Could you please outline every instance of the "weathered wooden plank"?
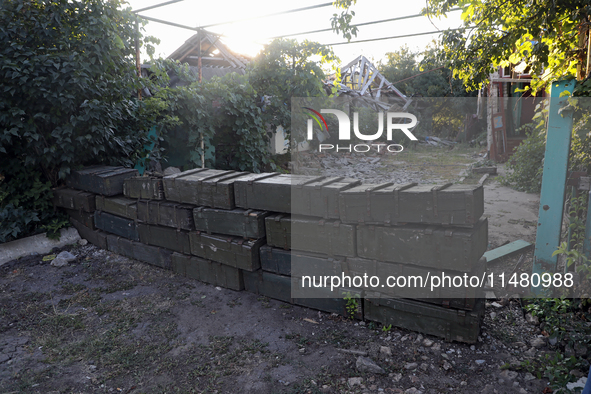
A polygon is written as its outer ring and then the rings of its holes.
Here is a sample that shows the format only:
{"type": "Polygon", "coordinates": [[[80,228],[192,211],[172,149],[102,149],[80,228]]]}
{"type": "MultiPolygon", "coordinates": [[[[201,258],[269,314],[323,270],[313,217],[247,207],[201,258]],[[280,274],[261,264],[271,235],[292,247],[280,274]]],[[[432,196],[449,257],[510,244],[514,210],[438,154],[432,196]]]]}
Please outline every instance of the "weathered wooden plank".
{"type": "Polygon", "coordinates": [[[486,252],[484,253],[484,257],[487,259],[488,263],[492,263],[496,262],[500,259],[525,250],[533,246],[532,244],[523,240],[518,240],[486,252]]]}
{"type": "Polygon", "coordinates": [[[125,179],[123,186],[123,194],[129,198],[154,200],[164,200],[164,191],[162,178],[156,177],[148,177],[142,176],[140,177],[134,177],[125,179]]]}
{"type": "Polygon", "coordinates": [[[441,185],[437,186],[427,185],[385,183],[380,185],[361,185],[341,192],[339,201],[341,220],[347,223],[381,224],[394,225],[400,223],[417,223],[465,226],[469,227],[475,225],[484,212],[484,194],[482,186],[466,185],[441,185]]]}
{"type": "Polygon", "coordinates": [[[70,218],[71,223],[77,230],[82,238],[99,247],[103,249],[107,249],[107,233],[97,230],[93,230],[83,225],[83,224],[72,218],[70,218]]]}
{"type": "Polygon", "coordinates": [[[223,210],[211,208],[199,207],[193,210],[193,217],[195,229],[200,231],[204,231],[209,234],[214,233],[256,239],[265,237],[265,218],[270,214],[264,211],[246,210],[238,208],[231,210],[223,210]]]}
{"type": "Polygon", "coordinates": [[[85,168],[81,170],[73,171],[66,179],[66,183],[69,187],[107,196],[113,196],[123,193],[123,184],[124,180],[131,177],[138,176],[138,171],[134,169],[129,169],[121,167],[105,166],[95,166],[85,168]]]}
{"type": "Polygon", "coordinates": [[[386,227],[376,226],[357,226],[357,252],[359,257],[382,261],[412,264],[427,267],[464,272],[470,272],[473,266],[486,251],[488,239],[488,221],[482,218],[474,228],[462,228],[440,227],[421,225],[413,225],[386,227]]]}
{"type": "Polygon", "coordinates": [[[81,210],[87,212],[93,212],[95,209],[95,194],[78,190],[63,187],[53,188],[53,202],[54,206],[73,210],[81,210]]]}
{"type": "Polygon", "coordinates": [[[139,221],[149,224],[176,228],[186,230],[194,230],[193,217],[193,211],[195,205],[174,203],[174,202],[147,200],[137,200],[137,217],[139,221]]]}
{"type": "Polygon", "coordinates": [[[212,235],[196,231],[189,234],[191,250],[191,254],[213,261],[249,271],[257,270],[260,266],[259,249],[264,243],[264,239],[250,240],[228,236],[212,235]]]}
{"type": "Polygon", "coordinates": [[[136,200],[118,196],[112,197],[108,197],[97,195],[96,198],[96,210],[105,212],[130,219],[135,220],[137,219],[137,207],[136,200]]]}
{"type": "Polygon", "coordinates": [[[325,254],[333,256],[356,256],[356,233],[354,225],[344,224],[337,220],[329,220],[292,216],[288,216],[280,214],[266,217],[266,223],[267,243],[272,246],[309,252],[313,252],[325,254]]]}
{"type": "Polygon", "coordinates": [[[242,270],[223,264],[192,256],[181,254],[175,252],[172,256],[172,268],[175,273],[207,283],[217,286],[239,291],[244,289],[244,283],[242,270]]]}
{"type": "Polygon", "coordinates": [[[145,244],[156,246],[186,254],[191,254],[191,249],[189,239],[189,232],[168,227],[149,225],[141,223],[138,223],[137,227],[141,242],[145,244]]]}
{"type": "Polygon", "coordinates": [[[135,221],[108,213],[100,211],[95,211],[94,216],[94,221],[97,228],[112,234],[115,234],[127,238],[139,241],[139,236],[135,221]]]}
{"type": "Polygon", "coordinates": [[[455,341],[467,343],[476,343],[479,335],[481,324],[484,314],[484,300],[480,299],[475,308],[471,311],[444,308],[415,300],[403,299],[392,299],[376,298],[372,298],[372,294],[367,294],[364,300],[364,315],[365,319],[389,325],[443,338],[448,341],[455,341]]]}

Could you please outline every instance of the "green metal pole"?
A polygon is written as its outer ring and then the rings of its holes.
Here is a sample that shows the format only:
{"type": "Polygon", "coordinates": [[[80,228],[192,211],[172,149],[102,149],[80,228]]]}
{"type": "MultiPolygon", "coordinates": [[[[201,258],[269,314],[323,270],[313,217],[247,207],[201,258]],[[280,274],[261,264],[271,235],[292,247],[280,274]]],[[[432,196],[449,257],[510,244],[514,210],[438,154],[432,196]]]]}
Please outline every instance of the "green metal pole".
{"type": "MultiPolygon", "coordinates": [[[[562,225],[564,203],[569,154],[573,121],[572,112],[560,113],[560,109],[565,106],[567,97],[559,97],[564,92],[573,92],[576,80],[554,81],[551,86],[547,137],[543,171],[537,232],[532,273],[556,272],[557,256],[551,256],[559,245],[562,225]]],[[[542,286],[531,288],[533,295],[541,295],[542,286]]]]}

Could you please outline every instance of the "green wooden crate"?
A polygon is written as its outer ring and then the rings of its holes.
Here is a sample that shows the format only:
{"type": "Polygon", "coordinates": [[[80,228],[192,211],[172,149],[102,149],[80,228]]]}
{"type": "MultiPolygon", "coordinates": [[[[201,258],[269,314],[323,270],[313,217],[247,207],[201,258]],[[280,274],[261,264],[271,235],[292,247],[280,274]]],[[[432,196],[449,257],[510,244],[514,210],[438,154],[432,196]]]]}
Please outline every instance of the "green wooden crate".
{"type": "Polygon", "coordinates": [[[93,230],[74,219],[70,218],[71,223],[77,230],[81,237],[81,238],[85,239],[96,246],[103,249],[107,249],[107,233],[103,232],[99,230],[93,230]]]}
{"type": "Polygon", "coordinates": [[[267,244],[286,249],[292,249],[307,252],[312,252],[336,256],[348,256],[352,257],[356,256],[356,231],[354,225],[344,224],[337,220],[329,220],[304,217],[288,216],[280,214],[270,216],[265,219],[266,232],[267,236],[267,244]]]}
{"type": "MultiPolygon", "coordinates": [[[[292,298],[291,292],[292,284],[297,285],[293,278],[260,270],[253,272],[243,272],[245,288],[246,291],[282,301],[288,303],[315,309],[329,313],[336,313],[343,316],[351,317],[350,313],[347,309],[347,302],[343,297],[347,291],[339,292],[342,295],[338,297],[330,297],[324,289],[315,289],[314,294],[318,297],[304,297],[292,298]]],[[[363,316],[363,304],[361,298],[357,298],[357,309],[353,311],[352,317],[362,320],[363,316]]]]}
{"type": "Polygon", "coordinates": [[[327,219],[340,219],[339,206],[339,197],[340,193],[361,184],[361,181],[355,179],[342,177],[329,177],[314,181],[297,184],[292,187],[291,198],[292,196],[292,214],[320,217],[327,219]]]}
{"type": "Polygon", "coordinates": [[[118,235],[127,238],[138,241],[140,239],[135,221],[108,213],[100,211],[95,211],[94,216],[94,221],[97,228],[112,234],[118,235]]]}
{"type": "Polygon", "coordinates": [[[195,169],[171,175],[163,178],[164,189],[167,200],[172,201],[197,205],[201,205],[216,208],[231,209],[235,208],[234,197],[234,184],[236,180],[249,174],[234,171],[230,171],[206,169],[195,169]]]}
{"type": "Polygon", "coordinates": [[[115,215],[134,220],[138,219],[137,218],[137,200],[119,196],[109,197],[98,195],[96,197],[96,210],[106,212],[115,215]]]}
{"type": "Polygon", "coordinates": [[[203,233],[198,231],[189,233],[191,250],[191,254],[206,259],[249,271],[257,270],[260,266],[259,249],[265,243],[264,239],[252,240],[245,240],[241,238],[203,233]]]}
{"type": "Polygon", "coordinates": [[[94,223],[94,212],[87,212],[79,210],[65,209],[65,211],[70,218],[75,220],[79,222],[92,230],[96,230],[96,227],[94,223]]]}
{"type": "Polygon", "coordinates": [[[401,185],[387,183],[379,185],[364,185],[351,188],[340,193],[340,218],[343,222],[350,223],[380,224],[421,223],[438,225],[471,226],[477,225],[484,211],[484,195],[482,186],[470,185],[455,185],[449,184],[436,186],[428,185],[417,185],[413,183],[401,185]]]}
{"type": "Polygon", "coordinates": [[[456,309],[446,308],[419,301],[406,299],[392,299],[378,298],[377,295],[367,294],[364,300],[364,319],[381,323],[386,326],[390,325],[401,328],[443,338],[448,341],[455,341],[467,343],[476,343],[479,335],[484,312],[484,299],[479,299],[475,308],[471,311],[456,309]]]}
{"type": "Polygon", "coordinates": [[[189,239],[189,232],[168,227],[149,225],[141,223],[138,223],[138,231],[140,238],[140,242],[146,244],[160,247],[185,254],[191,254],[191,249],[189,239]]]}
{"type": "Polygon", "coordinates": [[[244,289],[243,275],[242,270],[220,263],[214,262],[194,256],[190,256],[174,252],[172,256],[172,268],[175,273],[207,283],[217,286],[239,291],[244,289]]]}
{"type": "Polygon", "coordinates": [[[134,177],[125,179],[123,186],[123,193],[127,198],[154,200],[163,200],[164,196],[163,183],[162,178],[142,176],[140,177],[134,177]]]}
{"type": "Polygon", "coordinates": [[[488,241],[488,221],[482,218],[474,228],[458,228],[417,225],[393,226],[389,227],[368,225],[361,225],[357,227],[357,252],[359,257],[380,261],[403,263],[427,267],[464,272],[470,272],[474,263],[480,259],[486,250],[488,241]]]}
{"type": "Polygon", "coordinates": [[[107,235],[107,249],[113,252],[127,257],[166,269],[171,269],[171,256],[173,252],[164,248],[157,247],[148,245],[121,237],[114,235],[107,235]]]}
{"type": "Polygon", "coordinates": [[[94,166],[74,171],[66,179],[66,185],[72,188],[107,196],[113,196],[123,193],[123,186],[124,180],[138,175],[138,171],[134,169],[130,169],[121,167],[105,166],[94,166]]]}
{"type": "Polygon", "coordinates": [[[54,206],[72,210],[78,210],[86,212],[94,212],[95,208],[95,194],[93,193],[77,190],[65,187],[60,187],[52,189],[53,195],[53,199],[52,199],[54,206]]]}
{"type": "Polygon", "coordinates": [[[149,224],[176,228],[186,230],[194,230],[193,217],[193,213],[194,205],[177,203],[164,201],[144,200],[137,200],[137,217],[139,221],[149,224]]]}
{"type": "Polygon", "coordinates": [[[194,225],[196,230],[208,232],[208,234],[213,233],[237,236],[245,238],[257,239],[265,237],[265,218],[270,214],[264,211],[246,210],[239,208],[231,210],[224,210],[212,208],[198,207],[193,210],[194,225]]]}

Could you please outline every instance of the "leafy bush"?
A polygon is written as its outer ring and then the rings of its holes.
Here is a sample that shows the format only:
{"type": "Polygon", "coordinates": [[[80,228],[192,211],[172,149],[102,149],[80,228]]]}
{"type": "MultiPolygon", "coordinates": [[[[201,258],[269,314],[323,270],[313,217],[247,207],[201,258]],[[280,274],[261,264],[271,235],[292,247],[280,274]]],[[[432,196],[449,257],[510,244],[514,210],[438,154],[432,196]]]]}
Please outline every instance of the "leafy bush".
{"type": "Polygon", "coordinates": [[[0,243],[7,242],[17,238],[20,235],[24,233],[26,234],[30,233],[34,223],[40,221],[36,213],[19,207],[15,207],[11,204],[8,204],[0,210],[0,243]]]}
{"type": "MultiPolygon", "coordinates": [[[[1,2],[0,11],[0,176],[0,194],[8,192],[9,196],[0,201],[0,208],[12,212],[7,206],[37,215],[40,225],[47,225],[55,219],[50,204],[50,186],[57,186],[73,167],[92,163],[133,164],[142,153],[152,117],[146,115],[146,107],[134,97],[141,86],[135,72],[134,43],[137,33],[134,25],[135,17],[129,10],[119,10],[124,2],[117,0],[67,0],[45,1],[15,0],[1,2]]],[[[28,221],[27,231],[35,231],[28,221]]],[[[19,233],[24,231],[19,224],[19,233]]]]}
{"type": "Polygon", "coordinates": [[[531,125],[524,126],[530,130],[527,134],[527,138],[517,147],[507,167],[514,171],[501,179],[502,184],[513,187],[517,190],[533,193],[540,193],[543,170],[543,163],[545,152],[545,144],[546,134],[536,131],[531,131],[531,125]]]}

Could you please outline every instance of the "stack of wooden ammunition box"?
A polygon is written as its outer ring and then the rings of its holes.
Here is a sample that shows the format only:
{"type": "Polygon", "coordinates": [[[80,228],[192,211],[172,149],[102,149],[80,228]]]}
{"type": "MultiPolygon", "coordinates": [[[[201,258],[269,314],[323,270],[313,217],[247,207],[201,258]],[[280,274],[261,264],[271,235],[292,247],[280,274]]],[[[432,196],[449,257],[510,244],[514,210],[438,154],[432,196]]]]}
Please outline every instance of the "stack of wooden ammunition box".
{"type": "Polygon", "coordinates": [[[135,170],[112,167],[92,167],[74,173],[67,181],[68,188],[55,189],[55,205],[67,209],[73,223],[83,237],[100,247],[213,285],[256,293],[287,302],[348,316],[375,321],[459,341],[471,343],[477,340],[484,309],[481,288],[404,289],[384,287],[363,290],[345,285],[332,292],[327,288],[311,288],[305,296],[292,294],[292,285],[297,286],[309,268],[310,274],[337,275],[378,275],[383,281],[387,275],[436,275],[444,272],[448,275],[484,275],[486,262],[481,259],[487,245],[487,221],[483,218],[483,190],[481,186],[453,185],[363,185],[355,179],[266,173],[261,174],[205,169],[194,169],[162,178],[138,177],[135,170]],[[357,298],[358,309],[352,311],[344,297],[357,298]]]}

